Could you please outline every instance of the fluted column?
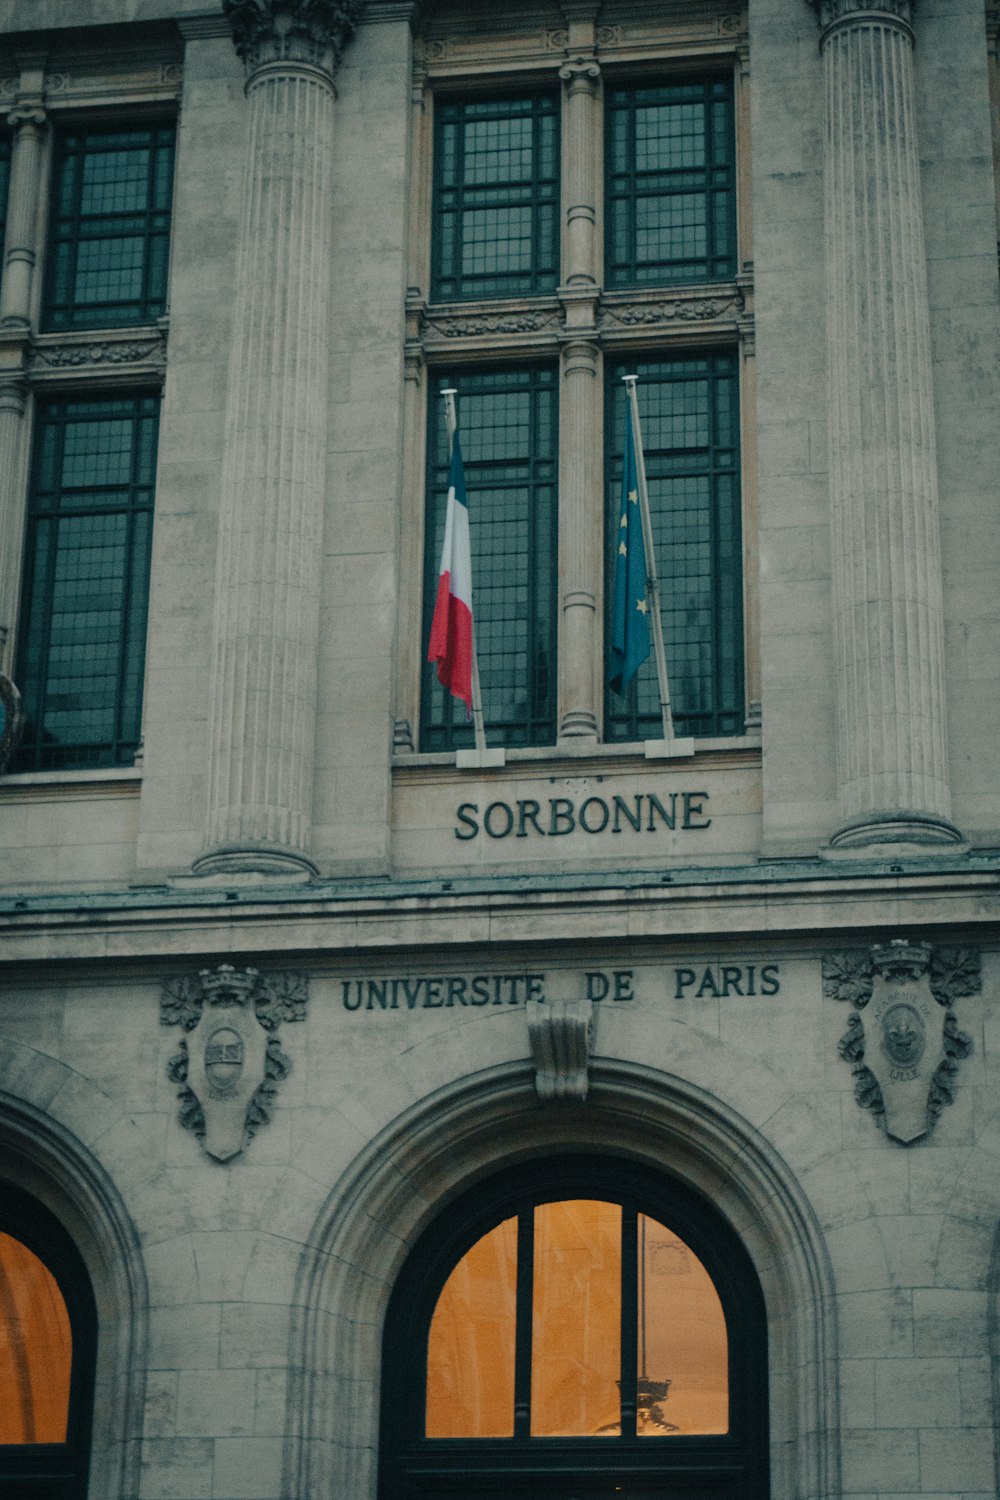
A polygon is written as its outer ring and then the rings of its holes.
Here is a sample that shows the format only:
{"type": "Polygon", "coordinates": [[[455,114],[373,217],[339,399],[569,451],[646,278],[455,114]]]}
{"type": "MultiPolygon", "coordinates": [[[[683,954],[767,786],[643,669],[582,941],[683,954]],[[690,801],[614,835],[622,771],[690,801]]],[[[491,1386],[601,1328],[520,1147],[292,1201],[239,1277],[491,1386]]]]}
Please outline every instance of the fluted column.
{"type": "Polygon", "coordinates": [[[326,453],[333,206],[330,195],[335,73],[359,8],[356,0],[223,0],[237,50],[247,64],[247,125],[223,464],[213,647],[206,852],[195,864],[196,872],[313,870],[309,856],[316,711],[322,529],[326,453]]]}
{"type": "Polygon", "coordinates": [[[601,422],[600,356],[595,321],[597,294],[595,167],[599,126],[598,107],[599,68],[593,53],[593,19],[571,18],[571,39],[590,47],[571,57],[559,71],[564,84],[563,122],[566,144],[564,156],[565,278],[559,293],[565,309],[561,375],[559,558],[561,612],[559,736],[563,739],[597,739],[599,719],[596,637],[598,596],[596,583],[601,574],[601,533],[594,498],[602,489],[596,438],[601,422]]]}
{"type": "Polygon", "coordinates": [[[927,291],[913,89],[911,0],[812,0],[819,10],[826,95],[825,236],[827,251],[830,467],[835,660],[837,674],[839,799],[844,825],[831,841],[833,848],[954,843],[961,837],[951,823],[946,737],[941,566],[927,291]]]}

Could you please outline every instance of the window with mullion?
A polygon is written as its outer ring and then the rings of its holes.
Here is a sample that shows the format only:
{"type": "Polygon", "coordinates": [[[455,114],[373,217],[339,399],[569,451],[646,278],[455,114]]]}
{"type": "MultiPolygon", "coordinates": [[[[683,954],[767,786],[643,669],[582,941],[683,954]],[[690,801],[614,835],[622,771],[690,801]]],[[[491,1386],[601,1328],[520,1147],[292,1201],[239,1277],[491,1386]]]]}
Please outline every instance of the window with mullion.
{"type": "Polygon", "coordinates": [[[732,277],[736,272],[735,155],[732,82],[725,79],[645,87],[611,88],[607,96],[607,286],[612,287],[656,285],[711,281],[732,277]]]}
{"type": "Polygon", "coordinates": [[[139,741],[159,401],[155,395],[143,394],[109,401],[51,401],[39,406],[29,507],[18,683],[24,699],[27,722],[15,769],[89,768],[131,764],[139,741]]]}
{"type": "MultiPolygon", "coordinates": [[[[613,559],[618,526],[626,399],[622,375],[638,374],[637,387],[669,682],[675,727],[679,735],[718,736],[744,732],[742,576],[737,368],[734,354],[714,354],[706,357],[622,362],[608,368],[606,431],[610,434],[607,476],[607,637],[613,603],[613,559]]],[[[623,695],[607,690],[606,737],[614,742],[656,738],[662,733],[655,662],[651,654],[623,695]]]]}
{"type": "Polygon", "coordinates": [[[514,297],[554,291],[558,278],[559,230],[559,102],[556,96],[539,95],[500,100],[437,101],[435,119],[432,298],[437,301],[514,297]]]}
{"type": "MultiPolygon", "coordinates": [[[[509,746],[551,744],[555,739],[557,458],[558,444],[556,371],[546,366],[457,374],[460,434],[470,518],[474,626],[486,731],[493,742],[509,746]]],[[[424,655],[436,593],[448,488],[449,446],[440,397],[433,391],[429,416],[425,582],[424,655]]],[[[421,750],[448,750],[473,744],[473,734],[462,703],[450,697],[427,664],[422,706],[421,750]]]]}
{"type": "Polygon", "coordinates": [[[152,322],[165,312],[173,171],[174,131],[172,125],[142,130],[67,133],[58,138],[49,237],[44,325],[50,329],[117,326],[152,322]]]}

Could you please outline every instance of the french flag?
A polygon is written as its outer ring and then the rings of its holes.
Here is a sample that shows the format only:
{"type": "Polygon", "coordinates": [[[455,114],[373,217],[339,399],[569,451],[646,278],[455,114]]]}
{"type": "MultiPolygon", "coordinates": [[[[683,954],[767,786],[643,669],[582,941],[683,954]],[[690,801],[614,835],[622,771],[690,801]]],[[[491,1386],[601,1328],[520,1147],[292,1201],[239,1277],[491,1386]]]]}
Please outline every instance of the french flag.
{"type": "Polygon", "coordinates": [[[471,553],[468,506],[458,432],[453,440],[444,536],[435,606],[430,633],[428,661],[436,663],[438,680],[455,697],[465,702],[471,717],[473,696],[472,685],[473,638],[471,553]]]}

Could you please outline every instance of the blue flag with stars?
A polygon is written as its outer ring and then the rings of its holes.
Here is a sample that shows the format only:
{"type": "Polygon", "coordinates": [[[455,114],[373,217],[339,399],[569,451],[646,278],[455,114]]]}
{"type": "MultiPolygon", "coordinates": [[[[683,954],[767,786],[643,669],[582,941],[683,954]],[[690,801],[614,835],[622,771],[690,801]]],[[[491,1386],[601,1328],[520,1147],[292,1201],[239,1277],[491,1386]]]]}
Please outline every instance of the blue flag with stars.
{"type": "Polygon", "coordinates": [[[648,618],[646,558],[638,493],[637,467],[630,400],[626,406],[625,444],[619,524],[617,530],[609,677],[611,687],[618,693],[624,693],[641,665],[650,655],[651,645],[648,618]]]}

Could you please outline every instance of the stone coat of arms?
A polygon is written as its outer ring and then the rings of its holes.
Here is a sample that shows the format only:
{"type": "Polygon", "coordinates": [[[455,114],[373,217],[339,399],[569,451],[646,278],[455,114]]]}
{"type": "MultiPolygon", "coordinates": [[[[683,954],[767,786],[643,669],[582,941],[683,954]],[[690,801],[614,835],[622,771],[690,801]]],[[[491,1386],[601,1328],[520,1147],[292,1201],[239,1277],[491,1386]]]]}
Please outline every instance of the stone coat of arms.
{"type": "Polygon", "coordinates": [[[180,1122],[201,1140],[207,1154],[224,1162],[241,1153],[247,1142],[270,1117],[278,1085],[288,1074],[291,1064],[279,1044],[277,1032],[280,1022],[304,1020],[307,1000],[307,983],[304,975],[267,973],[225,965],[166,982],[161,999],[161,1023],[182,1026],[186,1034],[168,1066],[168,1077],[179,1086],[180,1122]]]}
{"type": "Polygon", "coordinates": [[[829,998],[848,1001],[855,1007],[839,1045],[840,1055],[853,1065],[857,1103],[883,1117],[888,1136],[908,1144],[927,1133],[943,1108],[955,1098],[959,1062],[971,1052],[972,1039],[960,1030],[952,1007],[955,999],[978,992],[981,985],[979,954],[963,949],[933,949],[929,944],[898,939],[870,950],[826,955],[823,961],[824,994],[829,998]]]}

